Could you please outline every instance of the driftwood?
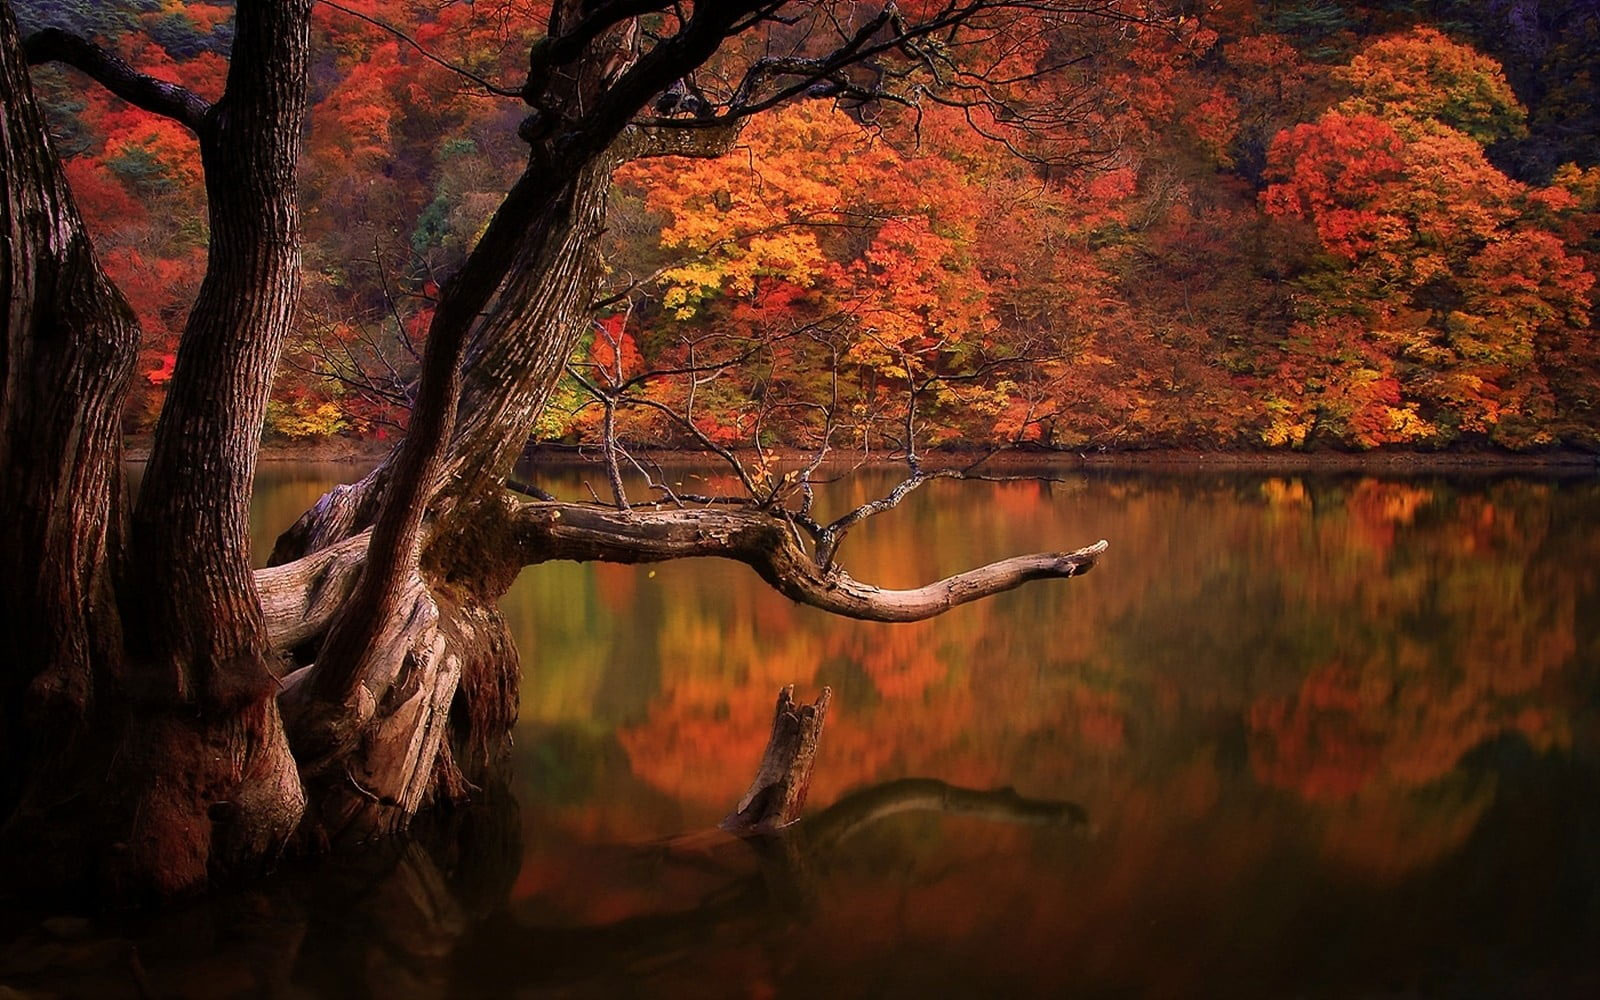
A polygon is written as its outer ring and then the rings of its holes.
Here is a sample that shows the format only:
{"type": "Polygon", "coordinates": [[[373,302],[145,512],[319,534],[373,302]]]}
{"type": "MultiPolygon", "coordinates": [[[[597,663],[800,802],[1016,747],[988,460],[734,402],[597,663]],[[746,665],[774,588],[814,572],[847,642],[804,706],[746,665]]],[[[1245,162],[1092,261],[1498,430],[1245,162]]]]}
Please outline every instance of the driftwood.
{"type": "MultiPolygon", "coordinates": [[[[929,619],[963,604],[1007,591],[1033,580],[1078,577],[1092,569],[1109,546],[1105,540],[1073,551],[1029,554],[1000,560],[913,589],[887,590],[853,578],[838,567],[824,567],[795,540],[790,522],[760,510],[705,508],[616,510],[595,503],[506,501],[480,510],[496,547],[482,556],[502,560],[495,573],[554,560],[605,561],[634,564],[693,557],[719,557],[745,563],[772,587],[796,602],[855,620],[907,622],[929,619]]],[[[276,648],[288,651],[323,634],[353,589],[366,557],[370,531],[363,531],[308,556],[256,571],[255,577],[269,637],[276,648]]]]}

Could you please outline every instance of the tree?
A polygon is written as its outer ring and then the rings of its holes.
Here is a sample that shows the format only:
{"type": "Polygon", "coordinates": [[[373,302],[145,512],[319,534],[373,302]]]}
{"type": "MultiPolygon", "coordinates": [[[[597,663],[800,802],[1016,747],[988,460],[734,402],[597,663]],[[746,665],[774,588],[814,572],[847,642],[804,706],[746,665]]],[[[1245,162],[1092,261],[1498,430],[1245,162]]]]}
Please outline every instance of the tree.
{"type": "MultiPolygon", "coordinates": [[[[52,28],[21,42],[8,5],[0,15],[0,144],[5,192],[0,269],[8,294],[0,400],[0,581],[0,748],[0,814],[10,873],[37,882],[161,896],[258,869],[284,852],[398,832],[421,809],[466,798],[497,760],[516,712],[517,658],[494,602],[522,565],[553,559],[644,561],[705,554],[741,560],[791,599],[869,621],[912,621],[1037,578],[1076,576],[1093,566],[1104,545],[1005,560],[911,591],[885,591],[852,580],[836,560],[845,533],[930,478],[906,441],[910,476],[891,494],[825,525],[812,520],[805,476],[754,476],[742,502],[598,505],[516,500],[503,486],[582,331],[602,273],[598,252],[612,172],[626,159],[725,150],[747,117],[801,98],[914,108],[922,101],[954,107],[985,134],[1042,133],[1072,125],[1072,107],[1036,84],[1108,21],[1129,16],[1117,2],[715,3],[685,7],[648,0],[557,0],[528,52],[526,80],[515,88],[474,81],[525,105],[526,164],[433,303],[406,436],[370,476],[329,493],[280,539],[269,569],[251,572],[246,517],[272,375],[295,315],[302,280],[296,170],[309,87],[311,0],[239,0],[224,90],[215,101],[138,69],[92,41],[52,28]],[[128,103],[182,126],[198,143],[210,223],[205,272],[170,369],[149,463],[136,503],[125,501],[118,418],[137,369],[138,324],[91,247],[27,78],[28,63],[70,64],[128,103]]],[[[362,168],[365,138],[386,127],[382,109],[350,109],[351,166],[362,168]]]]}
{"type": "Polygon", "coordinates": [[[1554,230],[1580,203],[1564,188],[1532,189],[1503,174],[1489,162],[1483,144],[1525,132],[1522,111],[1495,63],[1426,29],[1379,39],[1335,73],[1356,93],[1318,119],[1280,132],[1269,149],[1262,203],[1268,215],[1307,221],[1325,258],[1305,278],[1309,300],[1290,336],[1265,438],[1269,443],[1302,445],[1316,432],[1365,448],[1393,443],[1485,438],[1514,448],[1554,444],[1558,410],[1568,410],[1552,371],[1584,351],[1593,278],[1554,230]]]}

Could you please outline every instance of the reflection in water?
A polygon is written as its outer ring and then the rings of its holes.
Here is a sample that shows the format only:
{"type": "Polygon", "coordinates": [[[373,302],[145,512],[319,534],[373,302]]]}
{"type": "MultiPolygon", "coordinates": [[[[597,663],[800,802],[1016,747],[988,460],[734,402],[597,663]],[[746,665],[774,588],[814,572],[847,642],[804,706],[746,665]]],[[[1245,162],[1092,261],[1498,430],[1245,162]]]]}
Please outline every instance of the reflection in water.
{"type": "Polygon", "coordinates": [[[767,959],[798,960],[800,955],[783,956],[790,934],[804,935],[819,920],[832,921],[834,902],[824,896],[834,882],[859,878],[849,843],[891,817],[917,812],[978,817],[988,823],[1081,829],[1087,821],[1083,808],[1072,803],[1025,799],[1010,789],[990,792],[959,788],[933,779],[903,779],[859,790],[777,834],[737,841],[714,832],[646,846],[590,846],[582,866],[624,874],[633,892],[645,887],[668,904],[653,910],[575,926],[567,920],[542,921],[537,904],[519,902],[465,940],[456,959],[476,987],[498,996],[534,985],[560,985],[580,995],[613,996],[629,987],[647,969],[655,992],[672,985],[699,996],[708,963],[730,963],[749,975],[725,981],[735,994],[761,993],[777,986],[767,959]]]}
{"type": "MultiPolygon", "coordinates": [[[[434,838],[288,876],[207,909],[187,931],[136,928],[146,975],[201,965],[222,994],[343,995],[355,981],[382,995],[801,995],[1135,994],[1140,996],[1600,993],[1592,942],[1600,933],[1600,605],[1600,489],[1593,481],[1097,474],[1061,483],[931,484],[847,542],[842,559],[857,578],[907,586],[1019,551],[1112,539],[1102,566],[1084,580],[1031,585],[924,623],[893,626],[837,621],[766,590],[746,567],[707,560],[647,567],[545,565],[526,572],[503,603],[525,662],[511,805],[434,838]],[[923,777],[1086,806],[1093,836],[936,811],[889,814],[826,846],[773,857],[724,841],[669,840],[713,827],[744,788],[767,737],[773,693],[786,683],[837,692],[809,801],[814,820],[860,791],[923,777]]],[[[257,551],[328,484],[323,470],[263,468],[257,551]]],[[[841,485],[827,500],[836,510],[882,487],[888,474],[841,485]]],[[[535,470],[542,485],[566,496],[586,496],[577,474],[535,470]]],[[[19,954],[43,968],[38,948],[73,944],[35,933],[19,954]]],[[[16,976],[18,945],[0,960],[0,983],[16,976]]]]}

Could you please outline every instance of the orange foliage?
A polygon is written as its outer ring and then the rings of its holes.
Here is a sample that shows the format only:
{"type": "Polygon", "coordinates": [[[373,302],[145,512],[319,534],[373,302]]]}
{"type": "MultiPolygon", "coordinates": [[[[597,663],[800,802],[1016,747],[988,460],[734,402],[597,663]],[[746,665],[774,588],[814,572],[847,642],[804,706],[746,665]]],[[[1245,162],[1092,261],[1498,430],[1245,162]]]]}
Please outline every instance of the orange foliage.
{"type": "MultiPolygon", "coordinates": [[[[810,801],[818,811],[852,788],[914,775],[1082,800],[1109,841],[1127,848],[1241,816],[1276,815],[1329,861],[1383,879],[1435,863],[1469,837],[1493,792],[1474,780],[1473,750],[1512,738],[1539,752],[1572,745],[1583,592],[1587,592],[1594,492],[1521,482],[1462,490],[1419,481],[1306,479],[1220,482],[1088,479],[1059,488],[1025,482],[919,494],[847,545],[843,557],[856,577],[899,587],[1091,524],[1115,536],[1126,554],[1093,588],[1024,590],[914,626],[838,623],[757,586],[745,568],[719,563],[531,570],[506,604],[513,621],[538,620],[538,635],[518,635],[530,658],[524,707],[527,740],[554,724],[616,726],[610,789],[650,789],[549,804],[544,822],[585,834],[646,839],[719,819],[747,782],[767,736],[774,692],[788,682],[807,692],[829,683],[837,695],[810,801]],[[1227,764],[1236,733],[1244,735],[1239,762],[1227,764]],[[942,538],[938,552],[915,541],[942,538]]],[[[872,483],[829,490],[820,501],[833,507],[867,496],[872,483]]],[[[1232,828],[1246,868],[1263,830],[1232,828]]]]}
{"type": "MultiPolygon", "coordinates": [[[[840,390],[854,441],[889,433],[910,381],[925,382],[923,444],[1011,440],[1077,449],[1149,446],[1444,447],[1461,440],[1521,448],[1600,440],[1600,411],[1591,405],[1600,364],[1589,321],[1600,215],[1600,168],[1564,167],[1543,187],[1507,177],[1484,147],[1526,135],[1528,117],[1498,64],[1466,43],[1389,9],[1318,47],[1254,5],[1228,0],[1170,21],[1106,32],[1092,59],[1036,76],[1052,54],[1042,38],[993,54],[1008,99],[1074,107],[1083,128],[1020,136],[992,114],[925,103],[915,116],[893,106],[849,110],[806,100],[755,118],[723,160],[641,160],[619,170],[610,248],[618,275],[664,274],[638,300],[622,345],[629,370],[679,366],[714,343],[760,346],[747,369],[704,389],[695,409],[718,441],[814,444],[821,427],[815,405],[840,390]],[[1075,166],[1039,166],[974,133],[973,124],[1041,160],[1075,166]]],[[[277,382],[282,414],[334,406],[346,419],[297,423],[361,434],[402,416],[311,377],[322,337],[379,344],[373,365],[407,370],[431,281],[460,261],[523,163],[514,108],[473,95],[457,76],[359,17],[319,4],[312,14],[318,60],[303,174],[307,275],[302,327],[277,382]]],[[[127,416],[130,429],[147,428],[160,406],[162,373],[203,267],[206,238],[198,150],[183,129],[42,71],[40,84],[68,134],[68,174],[109,268],[127,287],[147,334],[143,371],[127,416]]],[[[348,0],[345,7],[401,28],[433,54],[488,78],[514,82],[549,4],[426,4],[405,0],[348,0]]],[[[143,10],[112,43],[133,65],[216,98],[222,92],[231,4],[194,3],[143,10]]],[[[574,386],[564,388],[568,412],[550,414],[541,428],[580,439],[595,433],[574,386]]],[[[626,434],[680,440],[644,411],[623,411],[626,434]]],[[[681,405],[683,388],[652,383],[656,401],[681,405]]],[[[597,337],[589,360],[615,359],[597,337]]]]}

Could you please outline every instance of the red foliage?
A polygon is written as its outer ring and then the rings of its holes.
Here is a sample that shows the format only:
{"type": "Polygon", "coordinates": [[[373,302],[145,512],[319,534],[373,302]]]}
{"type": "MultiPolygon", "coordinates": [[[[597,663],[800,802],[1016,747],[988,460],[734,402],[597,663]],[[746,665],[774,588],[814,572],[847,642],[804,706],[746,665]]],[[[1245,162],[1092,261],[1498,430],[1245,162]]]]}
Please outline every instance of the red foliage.
{"type": "MultiPolygon", "coordinates": [[[[1590,325],[1600,173],[1565,167],[1548,188],[1522,186],[1489,162],[1483,143],[1523,133],[1525,115],[1493,60],[1425,26],[1367,40],[1348,33],[1329,43],[1350,56],[1337,66],[1293,36],[1268,34],[1258,5],[1227,0],[1168,24],[1109,33],[1095,59],[1033,79],[1025,70],[1050,56],[1041,44],[998,55],[1026,92],[1070,102],[1083,113],[1083,133],[1047,132],[1024,141],[1029,154],[1089,163],[1078,171],[1035,166],[974,132],[969,114],[929,103],[915,117],[884,106],[871,117],[808,101],[753,119],[735,153],[720,161],[641,161],[621,170],[611,251],[618,276],[665,272],[627,315],[603,319],[583,359],[607,381],[707,357],[714,343],[752,360],[696,394],[696,412],[716,440],[809,442],[821,431],[815,404],[838,396],[856,441],[891,432],[910,380],[923,385],[924,443],[1014,440],[1077,448],[1147,445],[1438,446],[1469,437],[1521,448],[1600,439],[1600,412],[1592,406],[1600,362],[1590,325]]],[[[430,319],[436,279],[462,258],[522,163],[514,110],[472,96],[456,76],[371,24],[320,4],[313,21],[320,53],[303,175],[307,276],[301,329],[277,382],[279,411],[297,427],[369,432],[397,413],[312,374],[321,343],[406,372],[430,319]]],[[[154,420],[207,244],[197,148],[187,132],[91,88],[73,93],[75,149],[66,170],[108,269],[127,292],[147,336],[127,423],[137,430],[154,420]]],[[[350,0],[343,6],[399,27],[440,58],[494,79],[515,80],[546,3],[504,4],[492,18],[472,5],[350,0]]],[[[217,97],[225,80],[226,60],[203,43],[173,54],[136,29],[111,40],[135,66],[217,97]]],[[[231,4],[188,3],[181,14],[199,41],[226,27],[231,4]]],[[[587,416],[555,416],[546,432],[584,436],[587,416]]],[[[629,433],[666,433],[641,411],[624,413],[629,433]]],[[[681,405],[683,386],[650,384],[655,400],[681,405]]],[[[1391,12],[1370,22],[1389,31],[1406,24],[1391,12]]]]}

